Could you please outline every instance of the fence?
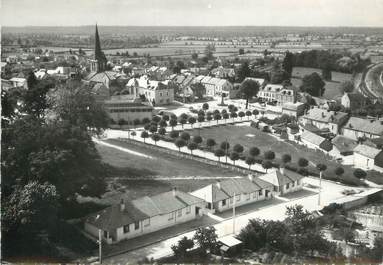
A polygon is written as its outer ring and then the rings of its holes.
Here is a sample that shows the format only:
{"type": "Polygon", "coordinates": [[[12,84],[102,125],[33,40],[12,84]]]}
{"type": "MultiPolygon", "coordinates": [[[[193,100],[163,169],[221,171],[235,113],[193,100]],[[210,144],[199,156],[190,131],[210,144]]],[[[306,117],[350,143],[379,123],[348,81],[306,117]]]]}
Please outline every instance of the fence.
{"type": "Polygon", "coordinates": [[[184,158],[196,161],[210,165],[215,166],[221,167],[221,168],[229,170],[238,172],[245,175],[251,174],[254,175],[258,175],[258,173],[263,173],[261,172],[247,169],[233,165],[226,164],[222,162],[212,160],[195,155],[185,153],[174,150],[168,149],[164,147],[154,145],[145,143],[132,139],[122,138],[117,138],[122,141],[128,142],[135,145],[152,149],[165,153],[172,155],[177,157],[184,158]]]}

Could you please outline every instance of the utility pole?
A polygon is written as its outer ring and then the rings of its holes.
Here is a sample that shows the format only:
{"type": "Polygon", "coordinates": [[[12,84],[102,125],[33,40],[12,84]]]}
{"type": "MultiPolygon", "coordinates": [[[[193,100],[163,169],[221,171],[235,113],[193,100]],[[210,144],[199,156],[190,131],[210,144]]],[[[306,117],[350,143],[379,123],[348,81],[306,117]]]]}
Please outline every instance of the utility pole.
{"type": "Polygon", "coordinates": [[[322,169],[320,172],[319,184],[319,188],[318,201],[318,206],[322,205],[321,204],[321,194],[322,186],[321,188],[322,178],[322,169]]]}
{"type": "Polygon", "coordinates": [[[235,211],[236,195],[234,192],[233,199],[233,233],[235,236],[235,215],[236,215],[235,211]]]}
{"type": "Polygon", "coordinates": [[[102,264],[102,230],[100,229],[97,231],[99,232],[98,235],[99,233],[99,238],[97,242],[99,245],[99,263],[102,264]]]}

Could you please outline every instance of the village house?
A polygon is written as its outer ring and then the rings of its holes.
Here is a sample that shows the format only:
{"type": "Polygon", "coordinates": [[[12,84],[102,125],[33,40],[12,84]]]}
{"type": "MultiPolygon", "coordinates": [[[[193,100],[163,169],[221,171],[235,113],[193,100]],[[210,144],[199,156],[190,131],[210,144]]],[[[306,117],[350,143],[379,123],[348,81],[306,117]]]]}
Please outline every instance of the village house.
{"type": "Polygon", "coordinates": [[[153,232],[182,223],[194,220],[201,216],[205,207],[205,202],[201,199],[187,193],[173,189],[174,190],[149,197],[147,196],[129,202],[122,200],[119,204],[115,204],[91,215],[86,217],[84,227],[85,231],[96,239],[98,238],[99,230],[101,230],[102,240],[109,244],[120,242],[122,240],[129,239],[153,232]]]}
{"type": "Polygon", "coordinates": [[[207,204],[206,209],[212,212],[221,212],[232,208],[234,203],[236,207],[254,202],[271,198],[271,193],[272,185],[266,181],[253,177],[250,174],[248,178],[234,179],[230,179],[215,183],[194,191],[191,194],[204,200],[207,204]]]}
{"type": "Polygon", "coordinates": [[[305,104],[304,104],[300,102],[290,103],[292,102],[287,102],[282,105],[282,114],[284,114],[298,118],[298,117],[303,115],[305,110],[305,104]]]}
{"type": "Polygon", "coordinates": [[[193,80],[193,84],[199,82],[205,86],[206,90],[206,96],[211,97],[222,97],[235,98],[237,93],[234,90],[233,84],[227,80],[208,76],[198,76],[193,80]]]}
{"type": "Polygon", "coordinates": [[[309,148],[314,149],[316,149],[327,152],[331,151],[333,147],[331,142],[327,139],[321,136],[307,130],[306,130],[300,135],[300,139],[303,144],[309,148]]]}
{"type": "Polygon", "coordinates": [[[147,101],[153,106],[161,105],[165,105],[173,103],[174,99],[174,85],[173,87],[170,80],[161,81],[157,81],[151,80],[145,75],[138,78],[134,78],[130,79],[126,85],[127,88],[136,88],[139,96],[144,96],[147,101]]]}
{"type": "Polygon", "coordinates": [[[333,145],[333,149],[328,153],[332,156],[336,158],[342,158],[348,156],[352,156],[354,152],[354,148],[358,145],[357,141],[354,140],[343,136],[342,135],[338,135],[332,139],[331,142],[333,145]]]}
{"type": "Polygon", "coordinates": [[[295,103],[296,101],[296,93],[294,89],[284,88],[284,86],[279,84],[268,84],[260,88],[257,97],[267,102],[272,102],[277,104],[278,105],[282,105],[286,103],[295,103]]]}
{"type": "Polygon", "coordinates": [[[305,177],[295,172],[284,168],[281,168],[275,171],[259,176],[259,179],[263,180],[273,185],[273,188],[272,193],[275,195],[281,195],[297,191],[302,189],[302,179],[305,177]]]}
{"type": "Polygon", "coordinates": [[[28,86],[26,78],[16,77],[14,77],[9,80],[11,82],[12,86],[16,88],[17,87],[22,87],[26,89],[28,89],[28,86]]]}
{"type": "Polygon", "coordinates": [[[378,138],[383,136],[383,122],[378,120],[370,119],[366,119],[354,117],[351,117],[342,129],[342,134],[346,137],[356,140],[360,138],[370,138],[368,139],[378,138]]]}
{"type": "Polygon", "coordinates": [[[367,170],[375,170],[381,172],[383,172],[383,151],[379,149],[365,145],[361,144],[360,144],[354,148],[354,167],[361,168],[367,170]]]}
{"type": "Polygon", "coordinates": [[[225,68],[221,66],[216,68],[215,68],[211,70],[211,75],[217,78],[225,79],[234,78],[235,76],[235,70],[232,68],[225,68]]]}
{"type": "Polygon", "coordinates": [[[307,125],[309,124],[314,126],[320,129],[328,129],[332,134],[337,135],[341,127],[346,123],[348,118],[348,114],[343,112],[330,111],[315,107],[309,110],[305,115],[300,118],[300,120],[303,125],[307,125]]]}
{"type": "Polygon", "coordinates": [[[365,104],[367,99],[361,94],[359,93],[344,93],[344,94],[341,98],[341,104],[344,108],[352,110],[355,110],[361,107],[365,104]]]}

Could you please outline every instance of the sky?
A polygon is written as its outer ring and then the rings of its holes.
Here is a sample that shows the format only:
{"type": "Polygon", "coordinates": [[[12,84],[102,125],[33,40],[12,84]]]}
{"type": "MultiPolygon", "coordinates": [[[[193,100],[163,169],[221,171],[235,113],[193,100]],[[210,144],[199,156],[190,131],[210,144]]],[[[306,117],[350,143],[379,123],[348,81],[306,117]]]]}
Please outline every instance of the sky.
{"type": "Polygon", "coordinates": [[[143,26],[237,26],[241,25],[254,26],[339,26],[362,27],[383,27],[383,0],[0,0],[1,4],[0,13],[0,23],[4,26],[69,26],[92,25],[96,22],[100,25],[143,26]]]}

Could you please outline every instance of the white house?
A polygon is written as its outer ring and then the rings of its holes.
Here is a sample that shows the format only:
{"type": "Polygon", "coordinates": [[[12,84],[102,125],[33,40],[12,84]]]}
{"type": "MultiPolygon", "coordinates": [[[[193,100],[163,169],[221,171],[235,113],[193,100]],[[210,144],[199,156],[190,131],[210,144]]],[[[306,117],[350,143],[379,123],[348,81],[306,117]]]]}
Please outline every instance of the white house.
{"type": "Polygon", "coordinates": [[[354,167],[359,168],[361,168],[367,170],[373,170],[373,169],[378,171],[383,172],[383,152],[382,150],[366,145],[360,144],[354,148],[354,167]]]}
{"type": "Polygon", "coordinates": [[[125,239],[133,238],[179,224],[193,220],[201,216],[205,207],[205,202],[201,199],[187,193],[175,190],[163,193],[150,197],[146,196],[129,202],[123,200],[118,204],[113,205],[88,216],[85,221],[84,226],[85,231],[97,240],[100,229],[102,232],[102,239],[109,244],[113,244],[125,239]]]}
{"type": "Polygon", "coordinates": [[[303,144],[312,149],[316,149],[328,152],[332,150],[332,144],[330,141],[323,137],[307,130],[305,130],[300,136],[300,138],[303,144]]]}
{"type": "Polygon", "coordinates": [[[9,80],[12,83],[13,87],[22,87],[26,89],[28,89],[27,79],[18,77],[14,77],[9,80]]]}
{"type": "Polygon", "coordinates": [[[207,76],[196,76],[198,77],[194,78],[193,83],[199,82],[205,86],[206,90],[206,96],[213,97],[220,97],[222,96],[230,98],[234,98],[236,95],[233,88],[234,88],[232,83],[225,79],[223,79],[207,76]]]}
{"type": "Polygon", "coordinates": [[[280,168],[280,169],[261,176],[259,178],[273,185],[273,191],[272,189],[273,194],[280,195],[286,194],[289,193],[303,189],[302,188],[302,180],[304,176],[290,170],[284,169],[285,168],[280,168]]]}
{"type": "Polygon", "coordinates": [[[356,140],[358,140],[358,138],[370,138],[368,139],[378,138],[383,136],[383,122],[378,120],[370,119],[366,119],[354,117],[351,117],[342,129],[342,134],[346,137],[356,140]]]}
{"type": "Polygon", "coordinates": [[[266,181],[253,177],[250,174],[248,178],[234,179],[230,179],[212,184],[192,192],[190,193],[193,195],[204,200],[207,204],[207,209],[212,212],[221,212],[230,209],[232,209],[234,202],[236,207],[254,202],[271,198],[272,185],[266,181]]]}
{"type": "Polygon", "coordinates": [[[267,102],[275,102],[279,105],[282,105],[286,103],[292,103],[296,102],[296,92],[292,89],[286,88],[285,89],[283,85],[277,84],[268,84],[266,85],[261,87],[258,92],[257,96],[267,102]]]}

